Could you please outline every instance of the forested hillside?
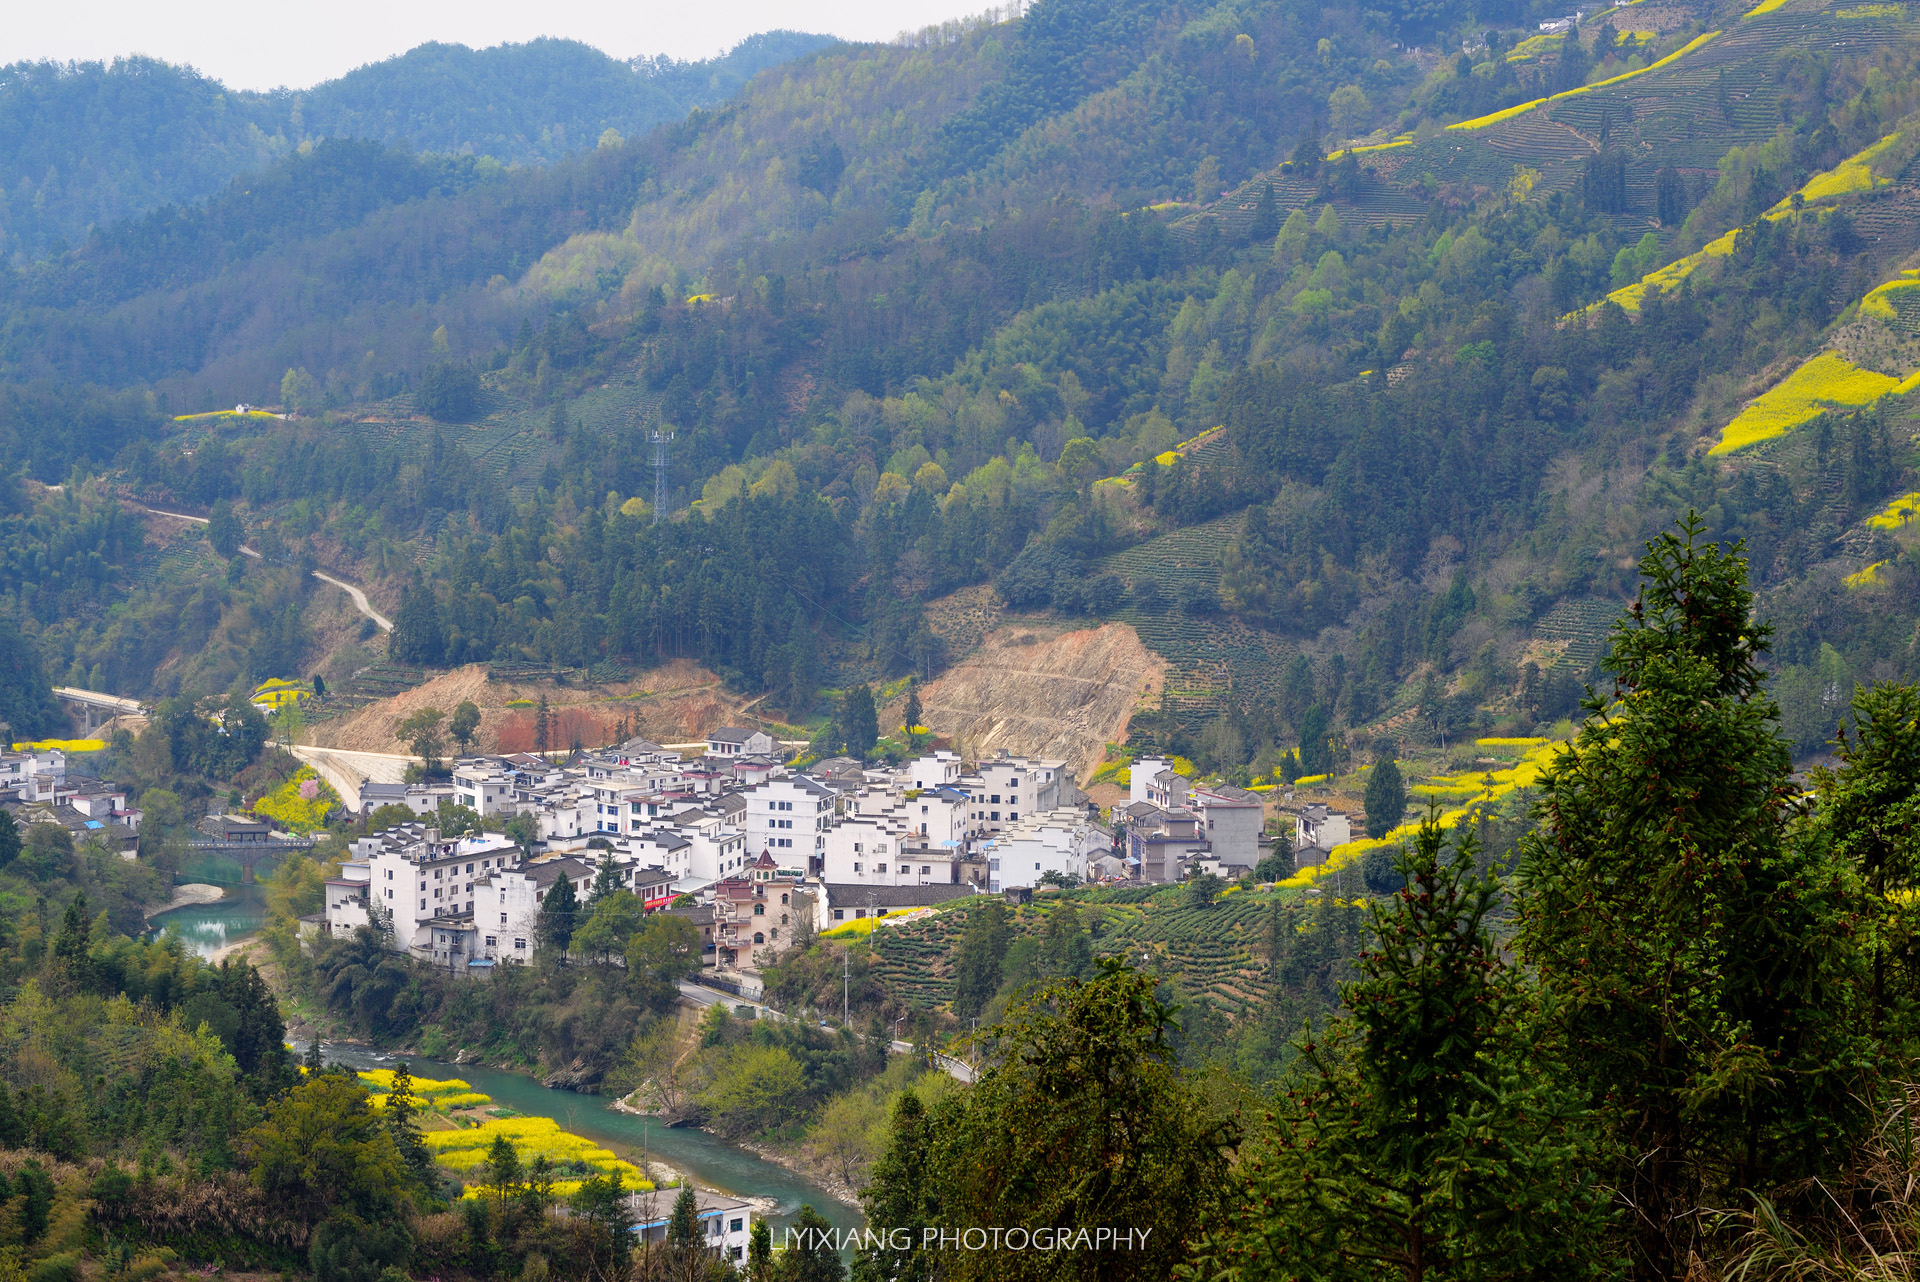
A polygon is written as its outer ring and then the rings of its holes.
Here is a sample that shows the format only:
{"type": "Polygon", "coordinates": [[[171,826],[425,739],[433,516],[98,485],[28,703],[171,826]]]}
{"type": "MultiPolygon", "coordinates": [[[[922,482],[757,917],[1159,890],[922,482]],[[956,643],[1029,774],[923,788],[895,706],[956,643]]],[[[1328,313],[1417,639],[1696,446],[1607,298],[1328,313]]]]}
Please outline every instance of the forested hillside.
{"type": "MultiPolygon", "coordinates": [[[[1125,620],[1172,662],[1168,699],[1133,731],[1224,771],[1260,772],[1322,725],[1366,741],[1531,731],[1569,713],[1642,541],[1688,506],[1751,547],[1763,608],[1779,627],[1775,682],[1800,749],[1825,742],[1849,679],[1907,671],[1915,661],[1914,563],[1899,497],[1913,487],[1915,341],[1905,270],[1920,240],[1915,26],[1903,9],[1668,4],[1607,12],[1571,35],[1532,34],[1534,16],[1421,8],[1387,18],[1330,7],[1049,2],[884,45],[819,50],[754,81],[718,110],[530,170],[335,141],[286,158],[203,203],[123,222],[5,275],[0,447],[37,482],[103,472],[107,487],[203,512],[222,502],[279,557],[359,574],[403,614],[392,657],[424,665],[490,660],[620,668],[686,654],[803,722],[823,687],[935,669],[953,656],[937,603],[953,589],[989,582],[1010,609],[1125,620]],[[650,431],[671,431],[667,511],[654,516],[650,431]],[[192,416],[246,398],[292,418],[192,416]]],[[[195,632],[128,624],[190,598],[240,644],[218,670],[254,680],[326,658],[246,569],[84,529],[85,498],[15,492],[8,588],[54,670],[133,690],[180,679],[154,652],[195,632]],[[93,593],[80,612],[51,588],[43,560],[93,593]]]]}
{"type": "Polygon", "coordinates": [[[750,38],[722,57],[687,64],[662,57],[622,62],[575,41],[548,39],[475,51],[460,45],[428,44],[303,90],[235,91],[193,70],[134,55],[103,64],[16,63],[0,70],[0,258],[28,260],[83,241],[89,231],[160,207],[203,200],[230,182],[328,138],[353,138],[436,153],[491,157],[504,164],[543,164],[594,146],[607,130],[632,135],[726,99],[761,70],[833,42],[830,38],[778,30],[750,38]]]}

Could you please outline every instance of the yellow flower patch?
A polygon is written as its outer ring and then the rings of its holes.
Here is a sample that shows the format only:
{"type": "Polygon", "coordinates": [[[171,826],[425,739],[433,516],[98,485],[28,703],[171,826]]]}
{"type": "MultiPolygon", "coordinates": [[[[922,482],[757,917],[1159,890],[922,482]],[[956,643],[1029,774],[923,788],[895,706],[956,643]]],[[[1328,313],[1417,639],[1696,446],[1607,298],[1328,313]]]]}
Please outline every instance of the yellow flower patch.
{"type": "Polygon", "coordinates": [[[86,753],[104,750],[108,745],[101,739],[47,739],[12,743],[11,748],[15,751],[59,751],[67,753],[86,753]]]}
{"type": "Polygon", "coordinates": [[[1900,18],[1904,12],[1902,6],[1894,4],[1865,4],[1835,11],[1835,17],[1845,20],[1857,20],[1877,18],[1900,18]]]}
{"type": "Polygon", "coordinates": [[[1787,0],[1761,0],[1761,2],[1743,15],[1743,20],[1771,12],[1779,8],[1787,2],[1787,0]]]}
{"type": "MultiPolygon", "coordinates": [[[[1703,46],[1721,33],[1715,30],[1698,37],[1679,50],[1643,68],[1512,107],[1481,117],[1448,125],[1447,130],[1479,130],[1525,113],[1543,104],[1596,91],[1661,69],[1703,46]]],[[[1784,0],[1770,0],[1776,4],[1784,0]]]]}
{"type": "MultiPolygon", "coordinates": [[[[1722,234],[1696,252],[1664,266],[1638,281],[1608,293],[1603,301],[1611,301],[1630,313],[1638,311],[1645,298],[1655,292],[1671,292],[1701,266],[1732,253],[1739,228],[1722,234]]],[[[1814,176],[1798,192],[1804,203],[1814,203],[1886,182],[1872,173],[1872,167],[1902,136],[1897,132],[1883,138],[1831,170],[1814,176]]],[[[1791,195],[1762,215],[1770,221],[1779,221],[1793,214],[1791,195]]],[[[1596,302],[1574,316],[1586,314],[1602,305],[1596,302]]],[[[1888,306],[1884,315],[1891,319],[1892,309],[1888,306]]]]}
{"type": "Polygon", "coordinates": [[[1565,32],[1536,34],[1521,41],[1506,56],[1506,60],[1510,62],[1525,61],[1545,53],[1561,45],[1565,39],[1565,32]]]}
{"type": "Polygon", "coordinates": [[[324,826],[327,814],[341,803],[339,796],[310,766],[303,766],[296,773],[254,804],[253,813],[273,821],[289,832],[310,833],[324,826]]]}
{"type": "Polygon", "coordinates": [[[561,1130],[551,1118],[513,1118],[489,1120],[473,1127],[452,1131],[430,1131],[422,1134],[422,1142],[438,1164],[461,1175],[479,1175],[485,1170],[488,1152],[497,1137],[504,1137],[514,1148],[523,1168],[534,1159],[543,1156],[557,1168],[576,1163],[600,1174],[619,1173],[628,1187],[645,1190],[653,1187],[638,1167],[584,1138],[561,1130]]]}
{"type": "Polygon", "coordinates": [[[1475,745],[1481,747],[1534,747],[1549,741],[1543,737],[1490,737],[1475,739],[1475,745]]]}
{"type": "Polygon", "coordinates": [[[1846,587],[1857,590],[1874,586],[1881,580],[1881,571],[1888,562],[1880,561],[1872,564],[1857,573],[1844,577],[1843,582],[1846,587]]]}
{"type": "Polygon", "coordinates": [[[1859,310],[1862,315],[1872,315],[1890,322],[1899,320],[1894,300],[1900,295],[1913,290],[1920,290],[1920,269],[1909,269],[1898,278],[1885,282],[1871,291],[1862,299],[1859,310]]]}
{"type": "Polygon", "coordinates": [[[1709,451],[1714,455],[1725,454],[1777,437],[1831,409],[1861,409],[1899,386],[1897,379],[1855,366],[1836,353],[1828,350],[1815,356],[1751,403],[1725,427],[1720,442],[1709,451]]]}
{"type": "Polygon", "coordinates": [[[1894,530],[1903,528],[1920,513],[1920,492],[1914,492],[1895,498],[1884,510],[1867,519],[1867,525],[1872,528],[1894,530]]]}
{"type": "MultiPolygon", "coordinates": [[[[1473,792],[1461,805],[1443,811],[1438,820],[1442,828],[1454,827],[1479,809],[1535,782],[1564,745],[1551,740],[1529,749],[1518,763],[1495,770],[1434,777],[1427,785],[1416,785],[1412,791],[1418,796],[1421,786],[1462,786],[1479,776],[1473,792]]],[[[1308,887],[1331,872],[1352,864],[1369,851],[1399,844],[1415,834],[1420,826],[1418,821],[1397,826],[1384,838],[1364,838],[1335,847],[1324,863],[1301,870],[1280,885],[1308,887]]]]}

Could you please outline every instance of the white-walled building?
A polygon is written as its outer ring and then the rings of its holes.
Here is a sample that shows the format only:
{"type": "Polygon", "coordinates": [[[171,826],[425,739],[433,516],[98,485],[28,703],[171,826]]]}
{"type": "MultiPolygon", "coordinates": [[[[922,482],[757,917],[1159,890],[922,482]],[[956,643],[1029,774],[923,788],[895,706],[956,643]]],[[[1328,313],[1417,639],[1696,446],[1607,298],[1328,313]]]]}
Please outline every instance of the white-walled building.
{"type": "Polygon", "coordinates": [[[422,925],[437,915],[474,911],[474,884],[492,874],[518,863],[519,853],[514,843],[503,835],[491,834],[443,841],[438,829],[410,825],[355,842],[355,855],[366,855],[370,873],[371,896],[392,918],[395,948],[407,952],[415,948],[422,925]]]}
{"type": "Polygon", "coordinates": [[[1296,820],[1295,855],[1296,866],[1303,867],[1319,864],[1337,847],[1352,840],[1351,817],[1339,812],[1330,811],[1325,805],[1306,805],[1296,820]]]}
{"type": "Polygon", "coordinates": [[[956,753],[948,750],[937,750],[905,764],[900,773],[901,778],[912,788],[922,790],[958,786],[965,774],[964,764],[956,753]]]}
{"type": "Polygon", "coordinates": [[[996,892],[1019,887],[1035,887],[1049,873],[1086,880],[1089,860],[1111,852],[1112,836],[1076,807],[1031,814],[1018,824],[1000,833],[986,847],[990,890],[996,892]]]}
{"type": "Polygon", "coordinates": [[[1149,795],[1152,783],[1161,772],[1170,770],[1171,764],[1168,759],[1160,757],[1143,757],[1135,760],[1129,768],[1129,803],[1156,804],[1149,795]]]}
{"type": "Polygon", "coordinates": [[[749,856],[765,850],[784,866],[805,859],[812,872],[823,848],[824,835],[834,814],[835,792],[803,775],[770,780],[745,792],[746,806],[744,829],[749,856]]]}
{"type": "Polygon", "coordinates": [[[707,754],[716,757],[763,756],[775,754],[779,746],[770,734],[742,727],[722,727],[707,735],[707,754]]]}

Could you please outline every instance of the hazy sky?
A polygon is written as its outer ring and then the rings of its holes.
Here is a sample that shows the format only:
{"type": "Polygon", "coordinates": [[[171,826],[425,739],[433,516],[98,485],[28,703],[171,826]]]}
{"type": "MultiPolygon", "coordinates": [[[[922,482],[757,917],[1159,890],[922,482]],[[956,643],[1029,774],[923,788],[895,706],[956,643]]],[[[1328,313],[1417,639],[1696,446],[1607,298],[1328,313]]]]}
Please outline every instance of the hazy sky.
{"type": "Polygon", "coordinates": [[[236,88],[304,87],[435,39],[481,47],[549,35],[579,39],[620,58],[664,53],[683,60],[708,57],[759,31],[785,27],[871,41],[989,7],[986,0],[698,0],[690,4],[604,0],[44,0],[15,0],[0,27],[0,64],[29,59],[102,60],[136,52],[194,66],[236,88]]]}

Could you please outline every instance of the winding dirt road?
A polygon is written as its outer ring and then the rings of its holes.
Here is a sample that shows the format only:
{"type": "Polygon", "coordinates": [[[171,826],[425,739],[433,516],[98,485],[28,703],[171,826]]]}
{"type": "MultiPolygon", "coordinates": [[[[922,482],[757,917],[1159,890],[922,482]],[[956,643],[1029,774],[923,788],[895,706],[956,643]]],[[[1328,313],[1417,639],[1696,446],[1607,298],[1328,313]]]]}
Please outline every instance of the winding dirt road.
{"type": "MultiPolygon", "coordinates": [[[[312,577],[346,591],[361,614],[372,621],[380,630],[390,633],[393,629],[393,622],[373,608],[363,589],[320,570],[313,570],[312,577]]],[[[142,511],[205,526],[210,518],[152,508],[141,504],[142,511]]],[[[261,559],[261,554],[250,546],[240,545],[239,553],[254,559],[261,559]]]]}

